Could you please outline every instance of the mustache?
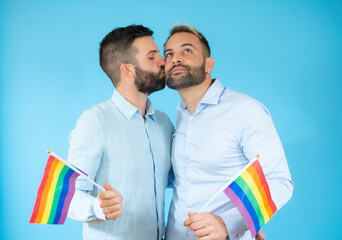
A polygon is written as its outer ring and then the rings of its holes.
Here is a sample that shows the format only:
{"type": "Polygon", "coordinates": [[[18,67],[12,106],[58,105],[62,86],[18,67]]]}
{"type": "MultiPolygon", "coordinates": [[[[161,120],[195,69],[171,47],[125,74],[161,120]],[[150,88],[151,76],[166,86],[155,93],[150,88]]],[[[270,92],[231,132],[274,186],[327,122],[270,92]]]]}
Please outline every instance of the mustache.
{"type": "Polygon", "coordinates": [[[171,72],[174,68],[178,67],[182,67],[188,70],[191,68],[187,65],[179,64],[175,65],[168,71],[171,72]]]}

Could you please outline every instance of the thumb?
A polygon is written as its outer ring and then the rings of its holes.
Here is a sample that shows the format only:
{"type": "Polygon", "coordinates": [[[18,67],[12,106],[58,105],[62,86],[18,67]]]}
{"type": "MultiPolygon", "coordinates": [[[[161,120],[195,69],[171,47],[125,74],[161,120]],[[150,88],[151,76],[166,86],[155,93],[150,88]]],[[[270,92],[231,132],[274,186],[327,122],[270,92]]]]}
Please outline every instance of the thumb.
{"type": "Polygon", "coordinates": [[[110,184],[108,183],[104,183],[104,185],[103,186],[106,191],[109,191],[114,190],[110,184]]]}
{"type": "Polygon", "coordinates": [[[189,212],[188,213],[189,218],[190,217],[196,214],[197,213],[189,212]]]}

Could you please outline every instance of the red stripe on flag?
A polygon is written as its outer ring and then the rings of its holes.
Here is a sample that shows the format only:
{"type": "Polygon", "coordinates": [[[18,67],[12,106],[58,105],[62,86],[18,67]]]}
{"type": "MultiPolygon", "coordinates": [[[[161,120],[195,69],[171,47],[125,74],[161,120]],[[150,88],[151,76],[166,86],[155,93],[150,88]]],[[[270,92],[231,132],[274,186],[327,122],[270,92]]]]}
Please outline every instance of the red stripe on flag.
{"type": "Polygon", "coordinates": [[[252,164],[258,174],[264,189],[267,197],[268,202],[273,211],[272,216],[277,210],[277,208],[271,197],[270,190],[268,184],[266,180],[262,169],[260,164],[258,160],[257,160],[252,164]]]}
{"type": "Polygon", "coordinates": [[[47,181],[49,172],[54,158],[51,154],[48,159],[47,165],[46,165],[43,178],[40,185],[37,195],[35,204],[33,212],[30,220],[29,223],[35,223],[35,220],[38,214],[39,209],[42,195],[44,189],[47,181]]]}
{"type": "Polygon", "coordinates": [[[50,170],[49,168],[48,176],[43,192],[41,196],[41,200],[38,212],[38,214],[35,220],[35,223],[40,223],[42,220],[46,206],[48,195],[55,172],[57,166],[60,161],[58,159],[54,158],[53,157],[53,161],[50,170]]]}

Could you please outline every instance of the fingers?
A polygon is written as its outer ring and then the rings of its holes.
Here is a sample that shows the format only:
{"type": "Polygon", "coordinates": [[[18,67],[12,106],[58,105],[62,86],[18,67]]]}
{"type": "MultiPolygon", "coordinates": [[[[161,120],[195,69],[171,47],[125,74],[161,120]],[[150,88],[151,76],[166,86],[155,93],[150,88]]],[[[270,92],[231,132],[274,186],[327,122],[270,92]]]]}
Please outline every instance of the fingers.
{"type": "Polygon", "coordinates": [[[261,228],[260,230],[256,236],[255,237],[256,240],[265,240],[265,236],[263,231],[262,230],[261,228]]]}
{"type": "Polygon", "coordinates": [[[99,199],[102,200],[107,200],[117,197],[122,198],[121,194],[118,191],[111,187],[111,185],[107,183],[104,184],[105,191],[102,191],[99,195],[99,199]]]}
{"type": "Polygon", "coordinates": [[[121,209],[115,212],[110,212],[106,214],[105,215],[108,221],[109,220],[115,220],[119,218],[122,214],[123,212],[123,208],[121,208],[121,209]]]}
{"type": "Polygon", "coordinates": [[[191,224],[195,222],[197,222],[203,220],[204,216],[203,218],[203,213],[196,213],[188,212],[188,215],[190,217],[186,219],[183,224],[184,224],[185,227],[187,227],[191,224]]]}
{"type": "Polygon", "coordinates": [[[104,189],[108,191],[110,190],[114,190],[114,187],[113,189],[109,183],[104,183],[104,189]]]}
{"type": "Polygon", "coordinates": [[[114,198],[117,198],[122,201],[122,197],[120,193],[121,192],[119,192],[113,188],[112,188],[110,184],[106,183],[104,185],[105,191],[102,191],[98,196],[98,197],[101,201],[110,200],[114,198]]]}
{"type": "Polygon", "coordinates": [[[105,191],[102,191],[98,196],[99,204],[102,209],[103,212],[108,220],[115,220],[121,216],[123,211],[122,207],[122,203],[123,199],[120,193],[116,190],[109,185],[111,184],[105,183],[104,185],[105,191]]]}
{"type": "Polygon", "coordinates": [[[189,218],[184,221],[184,226],[189,228],[189,230],[194,231],[194,235],[200,239],[200,240],[211,239],[223,239],[227,237],[228,236],[228,232],[226,228],[225,224],[220,217],[210,213],[193,213],[189,212],[188,214],[189,218]]]}
{"type": "Polygon", "coordinates": [[[195,215],[197,213],[189,212],[188,211],[188,216],[191,217],[195,215]]]}

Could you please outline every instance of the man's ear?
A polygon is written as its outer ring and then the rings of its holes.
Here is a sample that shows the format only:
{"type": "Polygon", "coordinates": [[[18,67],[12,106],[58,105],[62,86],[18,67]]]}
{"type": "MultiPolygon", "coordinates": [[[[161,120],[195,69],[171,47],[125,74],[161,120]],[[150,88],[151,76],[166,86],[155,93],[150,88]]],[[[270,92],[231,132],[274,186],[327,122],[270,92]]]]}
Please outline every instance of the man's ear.
{"type": "Polygon", "coordinates": [[[214,59],[212,57],[208,57],[206,58],[205,59],[205,70],[206,74],[210,74],[213,70],[214,66],[214,59]]]}
{"type": "Polygon", "coordinates": [[[122,63],[120,66],[120,68],[121,74],[127,78],[130,78],[135,77],[135,69],[133,65],[131,64],[126,63],[122,63]]]}

